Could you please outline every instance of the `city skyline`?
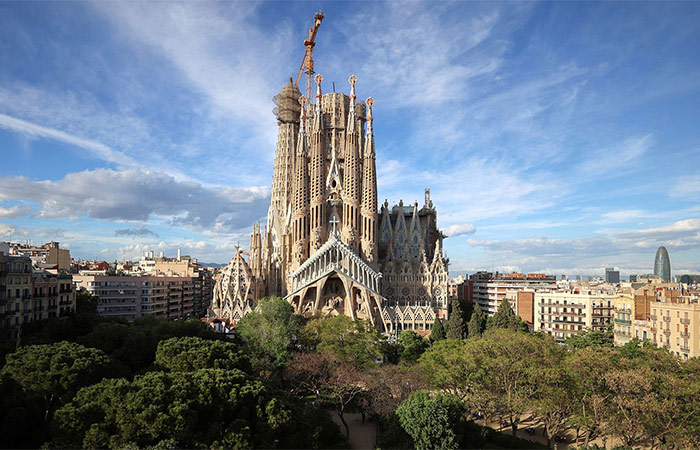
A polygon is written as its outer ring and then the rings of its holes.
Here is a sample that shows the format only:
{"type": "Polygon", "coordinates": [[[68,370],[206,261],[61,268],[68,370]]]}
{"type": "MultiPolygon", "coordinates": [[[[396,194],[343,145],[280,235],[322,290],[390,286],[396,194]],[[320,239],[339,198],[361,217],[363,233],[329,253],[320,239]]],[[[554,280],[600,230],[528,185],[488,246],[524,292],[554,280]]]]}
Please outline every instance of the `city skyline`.
{"type": "Polygon", "coordinates": [[[620,267],[622,275],[652,272],[656,247],[668,247],[673,275],[700,271],[700,135],[695,125],[700,95],[699,6],[695,4],[526,4],[512,8],[496,3],[410,4],[293,4],[247,3],[145,4],[111,3],[2,3],[0,11],[0,146],[5,164],[0,166],[0,240],[60,241],[75,257],[109,259],[135,258],[148,250],[172,255],[178,247],[205,262],[226,263],[239,242],[245,247],[252,222],[263,221],[268,209],[276,130],[271,98],[296,70],[302,57],[304,33],[318,5],[326,14],[315,48],[316,70],[326,78],[325,90],[347,91],[347,76],[356,74],[358,98],[374,97],[379,201],[413,203],[428,187],[439,210],[438,224],[451,237],[444,242],[451,272],[490,270],[602,275],[605,267],[620,267]],[[407,192],[405,181],[418,178],[426,181],[407,192]]]}

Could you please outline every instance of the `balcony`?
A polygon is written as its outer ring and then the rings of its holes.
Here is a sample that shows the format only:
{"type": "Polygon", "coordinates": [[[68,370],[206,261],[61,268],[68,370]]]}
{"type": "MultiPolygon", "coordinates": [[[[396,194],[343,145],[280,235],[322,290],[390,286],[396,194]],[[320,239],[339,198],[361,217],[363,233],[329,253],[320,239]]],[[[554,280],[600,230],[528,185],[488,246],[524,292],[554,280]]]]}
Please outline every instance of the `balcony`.
{"type": "Polygon", "coordinates": [[[616,318],[615,317],[614,322],[618,323],[627,324],[631,324],[631,320],[621,319],[616,318]]]}
{"type": "Polygon", "coordinates": [[[690,336],[689,332],[681,332],[680,335],[681,338],[685,339],[689,339],[690,337],[690,336]]]}
{"type": "Polygon", "coordinates": [[[671,332],[671,330],[669,329],[667,329],[663,331],[663,334],[667,336],[667,337],[670,336],[671,332]]]}
{"type": "Polygon", "coordinates": [[[664,315],[663,320],[668,323],[669,322],[671,321],[671,317],[669,316],[665,316],[664,315]]]}
{"type": "Polygon", "coordinates": [[[652,321],[656,321],[657,320],[657,316],[655,315],[651,315],[650,318],[652,321]]]}
{"type": "Polygon", "coordinates": [[[680,320],[681,324],[688,325],[690,324],[690,319],[688,318],[681,318],[680,320]]]}
{"type": "Polygon", "coordinates": [[[689,347],[685,346],[683,346],[682,348],[681,346],[681,351],[685,353],[689,353],[690,351],[689,347]]]}

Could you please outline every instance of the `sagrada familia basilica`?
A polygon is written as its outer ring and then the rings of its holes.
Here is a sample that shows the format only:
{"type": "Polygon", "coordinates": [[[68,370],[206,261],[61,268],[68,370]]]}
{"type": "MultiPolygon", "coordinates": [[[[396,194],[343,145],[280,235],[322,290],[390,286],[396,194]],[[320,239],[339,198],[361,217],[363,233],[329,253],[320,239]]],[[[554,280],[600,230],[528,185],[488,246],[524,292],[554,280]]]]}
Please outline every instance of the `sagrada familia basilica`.
{"type": "Polygon", "coordinates": [[[239,249],[217,278],[211,308],[216,317],[235,323],[255,308],[259,299],[266,296],[284,297],[299,314],[343,315],[369,321],[381,332],[392,333],[405,329],[428,330],[436,317],[447,318],[447,260],[442,253],[443,234],[437,229],[437,212],[426,189],[424,205],[400,203],[391,207],[386,201],[378,208],[376,162],[372,107],[375,100],[368,98],[364,103],[356,101],[355,88],[357,77],[350,76],[350,94],[330,93],[322,94],[322,75],[316,75],[316,99],[310,104],[290,78],[276,97],[278,132],[270,204],[266,226],[255,225],[250,242],[249,252],[239,249]]]}

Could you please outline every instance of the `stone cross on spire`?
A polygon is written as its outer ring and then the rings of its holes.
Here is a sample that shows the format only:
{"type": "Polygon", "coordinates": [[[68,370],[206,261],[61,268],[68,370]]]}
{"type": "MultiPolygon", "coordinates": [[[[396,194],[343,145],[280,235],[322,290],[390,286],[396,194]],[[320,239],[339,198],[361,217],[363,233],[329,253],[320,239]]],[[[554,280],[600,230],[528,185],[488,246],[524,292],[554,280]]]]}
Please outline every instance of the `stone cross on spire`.
{"type": "Polygon", "coordinates": [[[335,214],[333,214],[330,221],[329,222],[331,225],[333,234],[337,233],[337,225],[339,224],[339,220],[337,218],[335,214]]]}

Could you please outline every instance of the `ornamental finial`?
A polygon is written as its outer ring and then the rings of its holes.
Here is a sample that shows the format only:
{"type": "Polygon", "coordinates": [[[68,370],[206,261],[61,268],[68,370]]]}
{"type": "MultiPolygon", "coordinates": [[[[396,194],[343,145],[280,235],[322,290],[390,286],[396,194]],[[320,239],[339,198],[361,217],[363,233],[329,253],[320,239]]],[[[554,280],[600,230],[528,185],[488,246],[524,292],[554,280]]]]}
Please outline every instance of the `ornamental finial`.
{"type": "Polygon", "coordinates": [[[374,99],[370,96],[366,101],[367,109],[367,113],[366,117],[367,123],[367,129],[368,133],[372,132],[372,124],[373,120],[372,111],[372,107],[374,103],[374,99]]]}
{"type": "Polygon", "coordinates": [[[321,84],[323,80],[323,76],[320,74],[315,75],[315,80],[317,84],[316,99],[317,104],[320,104],[322,94],[321,89],[321,84]]]}
{"type": "Polygon", "coordinates": [[[351,85],[350,96],[351,103],[354,104],[355,102],[356,97],[355,92],[355,85],[357,81],[357,77],[354,75],[349,76],[349,81],[351,85]]]}
{"type": "Polygon", "coordinates": [[[305,105],[307,101],[306,97],[302,95],[303,96],[300,96],[298,100],[300,105],[301,105],[300,114],[300,129],[303,131],[305,127],[306,115],[306,110],[305,105]]]}

